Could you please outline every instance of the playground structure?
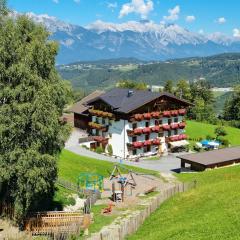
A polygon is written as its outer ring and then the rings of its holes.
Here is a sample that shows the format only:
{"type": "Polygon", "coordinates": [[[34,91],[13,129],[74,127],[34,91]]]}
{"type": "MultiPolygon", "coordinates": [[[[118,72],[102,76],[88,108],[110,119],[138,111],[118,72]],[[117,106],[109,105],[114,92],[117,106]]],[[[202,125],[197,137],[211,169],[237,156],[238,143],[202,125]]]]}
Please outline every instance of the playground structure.
{"type": "Polygon", "coordinates": [[[103,190],[103,181],[104,177],[101,175],[94,173],[81,173],[78,178],[77,185],[79,190],[80,189],[89,190],[102,192],[103,190]]]}
{"type": "Polygon", "coordinates": [[[124,201],[124,197],[126,190],[126,189],[129,185],[131,193],[132,196],[132,189],[134,189],[137,185],[136,181],[133,175],[133,174],[137,174],[131,170],[119,164],[116,164],[110,174],[110,178],[109,178],[112,183],[112,199],[114,202],[123,201],[124,201]],[[127,175],[125,176],[122,175],[121,170],[122,169],[127,171],[127,175]],[[120,186],[120,190],[116,190],[116,184],[117,182],[120,186]]]}

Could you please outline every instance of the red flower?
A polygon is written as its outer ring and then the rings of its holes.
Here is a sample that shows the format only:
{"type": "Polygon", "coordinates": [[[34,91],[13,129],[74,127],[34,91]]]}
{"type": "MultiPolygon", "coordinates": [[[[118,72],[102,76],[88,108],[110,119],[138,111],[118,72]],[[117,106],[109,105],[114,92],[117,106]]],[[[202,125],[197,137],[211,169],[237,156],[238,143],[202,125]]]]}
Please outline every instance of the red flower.
{"type": "Polygon", "coordinates": [[[186,113],[186,109],[179,109],[178,111],[179,115],[185,115],[186,113]]]}
{"type": "Polygon", "coordinates": [[[151,128],[147,127],[142,130],[144,134],[145,133],[150,133],[151,132],[151,128]]]}

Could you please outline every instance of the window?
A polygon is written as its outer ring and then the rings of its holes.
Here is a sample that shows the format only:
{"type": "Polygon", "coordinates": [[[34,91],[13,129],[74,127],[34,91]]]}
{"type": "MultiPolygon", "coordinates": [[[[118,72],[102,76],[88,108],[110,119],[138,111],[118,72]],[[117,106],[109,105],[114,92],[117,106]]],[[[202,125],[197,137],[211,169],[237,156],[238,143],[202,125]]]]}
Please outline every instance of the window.
{"type": "Polygon", "coordinates": [[[148,146],[144,147],[144,153],[150,152],[151,150],[151,146],[148,146]]]}
{"type": "Polygon", "coordinates": [[[144,147],[144,153],[147,153],[148,152],[147,147],[144,147]]]}
{"type": "Polygon", "coordinates": [[[147,152],[150,152],[151,150],[151,146],[147,146],[147,152]]]}
{"type": "Polygon", "coordinates": [[[137,137],[135,136],[132,137],[132,142],[136,142],[137,141],[137,137]]]}
{"type": "Polygon", "coordinates": [[[136,155],[137,154],[137,150],[135,149],[132,150],[132,155],[136,155]]]}
{"type": "Polygon", "coordinates": [[[172,123],[172,119],[170,119],[172,118],[168,119],[168,124],[171,124],[172,123]]]}
{"type": "Polygon", "coordinates": [[[155,125],[159,125],[159,120],[155,120],[155,125]]]}
{"type": "Polygon", "coordinates": [[[148,134],[146,135],[145,136],[145,140],[149,140],[150,135],[148,134]]]}
{"type": "Polygon", "coordinates": [[[167,133],[167,137],[171,136],[171,131],[170,129],[167,133]]]}
{"type": "Polygon", "coordinates": [[[133,123],[132,126],[133,129],[136,129],[137,127],[137,123],[133,123]]]}
{"type": "Polygon", "coordinates": [[[164,133],[163,132],[159,132],[158,135],[158,137],[163,137],[164,135],[164,133]]]}
{"type": "Polygon", "coordinates": [[[99,131],[100,130],[96,129],[96,136],[99,136],[99,131]]]}
{"type": "Polygon", "coordinates": [[[178,117],[175,117],[174,120],[175,123],[179,122],[178,121],[178,117]]]}
{"type": "Polygon", "coordinates": [[[112,133],[107,134],[109,135],[109,138],[112,138],[112,133]]]}
{"type": "Polygon", "coordinates": [[[103,118],[102,120],[102,124],[105,125],[105,119],[103,118]]]}
{"type": "Polygon", "coordinates": [[[96,123],[99,123],[99,119],[97,117],[96,119],[96,123]]]}
{"type": "Polygon", "coordinates": [[[174,129],[174,135],[178,135],[178,130],[176,129],[174,129]]]}
{"type": "Polygon", "coordinates": [[[145,127],[149,127],[149,122],[146,122],[145,125],[145,127]]]}

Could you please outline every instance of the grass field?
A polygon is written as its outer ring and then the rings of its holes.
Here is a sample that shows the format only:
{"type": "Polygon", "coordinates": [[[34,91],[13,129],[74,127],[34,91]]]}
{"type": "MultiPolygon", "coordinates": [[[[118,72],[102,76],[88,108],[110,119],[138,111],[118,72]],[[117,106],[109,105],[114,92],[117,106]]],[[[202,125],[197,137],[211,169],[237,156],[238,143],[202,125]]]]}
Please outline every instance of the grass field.
{"type": "MultiPolygon", "coordinates": [[[[97,173],[103,175],[104,177],[108,177],[109,175],[108,171],[112,171],[114,164],[114,163],[109,162],[95,159],[78,155],[69,151],[65,150],[63,150],[60,156],[60,158],[58,164],[59,173],[59,177],[72,182],[75,183],[77,182],[77,178],[81,172],[97,173]]],[[[140,168],[129,166],[123,165],[126,167],[133,170],[134,171],[149,174],[158,175],[158,173],[154,171],[142,169],[140,168]]],[[[123,173],[125,172],[127,171],[123,171],[123,173]]]]}
{"type": "MultiPolygon", "coordinates": [[[[191,139],[195,139],[202,138],[203,140],[208,135],[215,137],[214,131],[217,126],[205,123],[201,123],[194,121],[187,121],[186,133],[191,139]]],[[[227,134],[224,138],[228,139],[231,145],[236,146],[236,145],[240,145],[240,129],[226,126],[225,129],[227,133],[227,134]]]]}
{"type": "Polygon", "coordinates": [[[167,201],[155,212],[148,218],[136,233],[128,238],[130,240],[139,240],[143,239],[154,240],[164,239],[179,240],[235,240],[240,239],[240,219],[239,215],[240,209],[240,166],[236,166],[199,173],[187,174],[182,174],[178,175],[179,179],[183,181],[197,180],[197,188],[185,193],[179,194],[167,201]]]}

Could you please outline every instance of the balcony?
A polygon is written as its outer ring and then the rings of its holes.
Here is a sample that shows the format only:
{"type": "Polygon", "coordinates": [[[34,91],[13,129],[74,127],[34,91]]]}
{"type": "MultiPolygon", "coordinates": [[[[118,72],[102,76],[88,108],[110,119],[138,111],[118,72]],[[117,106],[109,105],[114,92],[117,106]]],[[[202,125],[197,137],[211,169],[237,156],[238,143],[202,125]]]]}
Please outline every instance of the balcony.
{"type": "Polygon", "coordinates": [[[186,114],[186,109],[179,109],[178,111],[179,115],[183,115],[182,116],[186,114]]]}
{"type": "Polygon", "coordinates": [[[162,126],[163,130],[167,131],[171,129],[170,125],[167,124],[162,126]]]}
{"type": "Polygon", "coordinates": [[[100,143],[107,143],[108,142],[108,138],[107,138],[100,136],[93,136],[93,140],[100,143]]]}
{"type": "Polygon", "coordinates": [[[177,123],[171,123],[170,125],[171,129],[178,129],[179,128],[179,124],[177,123]]]}
{"type": "Polygon", "coordinates": [[[180,124],[179,122],[179,127],[180,129],[184,129],[186,127],[186,123],[185,122],[181,122],[180,124]]]}
{"type": "Polygon", "coordinates": [[[113,113],[109,112],[101,111],[102,110],[89,109],[89,113],[92,115],[99,117],[113,119],[115,119],[115,115],[113,113]]]}
{"type": "Polygon", "coordinates": [[[99,124],[94,122],[90,122],[89,121],[88,126],[93,129],[102,130],[103,132],[107,132],[108,131],[108,127],[104,126],[101,124],[99,124]]]}

